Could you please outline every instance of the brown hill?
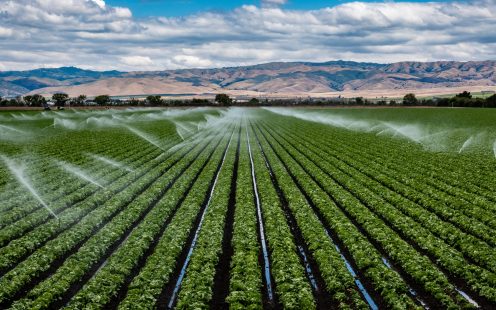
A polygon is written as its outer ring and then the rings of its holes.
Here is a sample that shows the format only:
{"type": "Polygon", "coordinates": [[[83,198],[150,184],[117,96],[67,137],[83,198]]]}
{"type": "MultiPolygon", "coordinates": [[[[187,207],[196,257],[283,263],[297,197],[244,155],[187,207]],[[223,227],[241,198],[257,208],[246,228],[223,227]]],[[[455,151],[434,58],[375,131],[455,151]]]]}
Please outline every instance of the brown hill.
{"type": "Polygon", "coordinates": [[[304,62],[286,63],[271,63],[252,66],[212,69],[191,69],[145,72],[96,72],[84,70],[76,71],[72,77],[70,73],[65,74],[36,76],[30,77],[28,72],[21,74],[6,74],[0,71],[0,93],[40,93],[48,95],[57,92],[65,92],[72,96],[83,94],[90,96],[105,94],[116,96],[157,94],[170,95],[211,96],[217,93],[226,92],[236,96],[276,96],[280,97],[309,96],[319,97],[343,95],[347,96],[364,95],[370,97],[380,94],[384,96],[391,96],[413,91],[419,94],[433,94],[454,93],[461,89],[475,91],[496,89],[496,61],[462,62],[447,61],[433,62],[402,62],[390,64],[361,63],[341,61],[333,61],[324,63],[308,63],[304,62]],[[20,87],[26,83],[32,88],[20,87]],[[13,88],[6,91],[11,83],[13,88]]]}

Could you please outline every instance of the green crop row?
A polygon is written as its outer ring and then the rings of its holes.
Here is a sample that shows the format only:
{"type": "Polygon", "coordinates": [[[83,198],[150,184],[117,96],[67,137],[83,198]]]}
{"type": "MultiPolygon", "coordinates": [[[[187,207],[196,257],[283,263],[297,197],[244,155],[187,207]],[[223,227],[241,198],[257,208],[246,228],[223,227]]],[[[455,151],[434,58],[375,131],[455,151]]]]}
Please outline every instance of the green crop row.
{"type": "Polygon", "coordinates": [[[449,208],[449,212],[439,212],[444,220],[451,221],[489,242],[495,242],[494,235],[490,235],[485,229],[491,229],[485,225],[496,228],[496,221],[491,215],[491,209],[494,204],[483,199],[478,195],[465,195],[461,198],[457,197],[469,186],[468,182],[459,183],[460,177],[453,178],[448,171],[434,173],[438,165],[428,164],[428,170],[419,170],[420,161],[416,159],[417,154],[409,157],[397,156],[398,152],[387,152],[385,147],[382,152],[372,152],[370,148],[366,149],[361,143],[350,139],[345,143],[340,142],[338,137],[328,137],[332,144],[326,140],[316,139],[311,137],[319,137],[319,133],[310,137],[304,129],[296,132],[305,139],[307,143],[313,144],[315,147],[326,146],[329,151],[340,160],[348,162],[356,157],[355,163],[360,164],[362,168],[356,168],[362,171],[363,167],[377,167],[373,175],[379,177],[384,174],[402,183],[408,190],[402,191],[402,195],[407,193],[412,200],[427,203],[432,209],[442,204],[449,208]],[[430,174],[437,177],[442,176],[451,183],[455,181],[456,187],[450,186],[439,180],[431,180],[430,174]],[[355,147],[351,147],[350,144],[359,144],[355,147]],[[476,223],[476,221],[485,223],[483,225],[476,223]],[[347,156],[342,156],[344,151],[347,156]]]}
{"type": "Polygon", "coordinates": [[[307,174],[307,172],[295,159],[273,140],[269,139],[275,152],[282,160],[289,172],[299,183],[299,184],[313,202],[327,224],[331,228],[337,239],[341,241],[353,259],[360,273],[364,275],[373,285],[386,304],[393,308],[404,308],[413,307],[412,302],[409,297],[407,287],[405,283],[398,274],[388,268],[383,264],[380,254],[372,245],[360,232],[359,228],[353,225],[353,224],[336,204],[319,185],[312,174],[307,174]]]}
{"type": "MultiPolygon", "coordinates": [[[[349,169],[344,173],[328,162],[320,160],[308,150],[301,146],[299,152],[305,153],[312,162],[315,165],[349,194],[362,204],[379,219],[383,220],[395,230],[400,233],[402,237],[417,245],[435,258],[438,263],[445,269],[466,281],[475,292],[492,301],[496,296],[494,293],[494,278],[491,273],[477,266],[468,264],[460,253],[438,239],[426,229],[411,219],[389,204],[382,198],[386,193],[380,196],[375,194],[369,189],[359,183],[360,176],[356,175],[349,169]]],[[[287,139],[286,147],[292,146],[287,139]]]]}
{"type": "Polygon", "coordinates": [[[235,135],[227,152],[225,160],[219,174],[208,208],[193,252],[188,266],[186,270],[186,275],[181,285],[177,302],[176,309],[186,309],[193,308],[204,309],[209,307],[212,301],[213,293],[214,279],[222,248],[225,224],[229,203],[232,177],[234,173],[237,148],[239,137],[235,135]]]}
{"type": "Polygon", "coordinates": [[[316,307],[310,284],[305,274],[304,268],[300,262],[293,236],[287,223],[283,212],[281,208],[281,204],[260,151],[253,135],[249,129],[249,136],[248,143],[254,147],[249,147],[253,161],[253,169],[255,170],[256,182],[255,186],[259,193],[266,238],[270,254],[271,272],[275,281],[275,293],[277,294],[279,301],[285,309],[312,309],[316,307]]]}
{"type": "Polygon", "coordinates": [[[262,309],[262,295],[263,283],[261,266],[258,259],[261,251],[257,238],[257,225],[256,208],[254,200],[254,193],[251,176],[251,169],[246,136],[246,128],[243,126],[240,137],[240,147],[238,172],[235,209],[233,228],[233,236],[232,240],[233,254],[231,259],[230,274],[229,293],[227,300],[230,309],[262,309]]]}
{"type": "Polygon", "coordinates": [[[49,238],[54,230],[61,231],[64,227],[68,227],[82,216],[85,209],[93,210],[90,215],[83,218],[71,229],[65,231],[55,239],[50,241],[42,248],[36,251],[14,269],[3,276],[0,280],[0,303],[4,302],[13,296],[20,288],[25,286],[34,278],[50,267],[50,263],[59,258],[72,249],[77,244],[94,234],[95,230],[117,214],[144,191],[188,152],[188,149],[181,152],[171,157],[157,167],[152,163],[139,172],[137,180],[134,175],[127,175],[113,188],[114,192],[108,189],[98,196],[93,197],[80,208],[69,209],[65,215],[58,220],[51,220],[51,225],[44,225],[41,231],[35,230],[30,234],[26,235],[24,247],[19,244],[15,253],[12,249],[8,249],[5,256],[1,256],[3,266],[8,266],[16,262],[16,257],[21,257],[26,250],[26,245],[33,247],[42,240],[49,238]],[[99,206],[101,202],[105,203],[99,206]]]}
{"type": "MultiPolygon", "coordinates": [[[[2,215],[2,223],[11,225],[0,230],[1,244],[5,244],[19,236],[25,234],[26,230],[30,230],[42,223],[52,216],[50,212],[45,208],[41,207],[38,203],[27,203],[25,204],[19,204],[19,207],[13,209],[9,212],[2,215]]],[[[50,209],[57,214],[81,202],[100,191],[104,190],[97,186],[84,180],[78,179],[69,183],[80,188],[58,198],[57,195],[44,195],[45,200],[50,202],[50,209]]],[[[129,173],[129,172],[111,167],[106,166],[99,169],[101,176],[105,176],[105,187],[111,186],[115,181],[129,173]]],[[[155,152],[147,153],[137,153],[129,156],[137,164],[141,164],[149,161],[156,157],[155,152]]],[[[65,174],[61,170],[57,170],[51,173],[54,177],[58,177],[60,182],[70,182],[64,178],[65,174]]]]}
{"type": "MultiPolygon", "coordinates": [[[[321,159],[329,157],[316,155],[322,150],[316,150],[313,156],[308,148],[299,147],[306,150],[306,154],[324,171],[334,178],[346,189],[354,195],[380,217],[386,221],[406,238],[410,240],[434,257],[442,267],[468,283],[471,290],[492,302],[496,302],[496,276],[490,271],[467,262],[462,254],[434,236],[428,229],[406,216],[384,199],[391,194],[382,189],[378,195],[371,189],[378,190],[377,185],[366,184],[360,183],[365,179],[349,167],[340,170],[336,162],[332,164],[321,159]]],[[[477,259],[482,261],[487,265],[491,266],[492,249],[483,247],[471,248],[471,244],[458,240],[458,246],[463,247],[465,252],[480,251],[482,255],[477,259]]],[[[399,203],[397,208],[406,208],[405,203],[399,203]]],[[[411,213],[418,213],[421,209],[412,208],[411,213]]],[[[439,232],[442,227],[439,222],[435,229],[439,232]]],[[[425,221],[434,221],[433,217],[425,221]]],[[[477,257],[473,252],[471,257],[477,257]]],[[[449,235],[444,232],[447,239],[449,235]]],[[[287,145],[291,144],[287,139],[287,145]]]]}
{"type": "Polygon", "coordinates": [[[334,302],[342,309],[349,309],[368,308],[362,299],[354,282],[354,278],[346,269],[345,264],[340,255],[336,250],[332,240],[326,233],[325,228],[307,202],[305,197],[299,190],[295,189],[295,185],[289,175],[290,171],[286,170],[284,164],[277,157],[277,156],[264,140],[260,139],[261,147],[263,146],[264,152],[263,156],[267,156],[267,159],[272,168],[284,194],[288,201],[288,206],[294,214],[299,228],[311,252],[319,267],[319,271],[325,282],[325,286],[320,289],[329,291],[334,302]]]}
{"type": "MultiPolygon", "coordinates": [[[[495,262],[493,258],[496,257],[496,250],[484,242],[469,234],[464,233],[452,224],[444,222],[436,215],[428,211],[434,210],[448,217],[453,218],[453,212],[451,208],[434,203],[432,204],[424,204],[425,200],[415,195],[416,199],[410,200],[404,197],[409,197],[412,189],[406,188],[397,183],[391,182],[385,178],[380,178],[380,171],[374,170],[368,172],[370,165],[362,166],[360,171],[353,166],[346,163],[351,162],[355,165],[361,165],[357,161],[353,161],[354,155],[348,153],[344,150],[339,150],[335,151],[322,145],[318,148],[307,143],[305,138],[301,143],[308,150],[315,154],[318,162],[326,161],[331,163],[342,172],[354,177],[363,187],[368,188],[379,196],[386,202],[392,204],[404,214],[412,218],[448,244],[458,249],[465,255],[487,269],[494,272],[496,268],[495,262]],[[417,205],[412,201],[418,201],[417,205]]],[[[491,239],[495,237],[486,232],[481,232],[483,239],[491,239]]],[[[465,218],[464,226],[469,226],[470,222],[465,218]]]]}
{"type": "Polygon", "coordinates": [[[150,236],[159,226],[150,222],[155,221],[162,222],[173,209],[174,201],[180,199],[183,187],[179,185],[176,187],[176,178],[189,184],[197,171],[201,167],[203,158],[208,158],[208,153],[213,151],[213,145],[210,150],[202,151],[198,160],[195,153],[190,153],[181,160],[174,168],[159,178],[110,222],[94,235],[73,255],[65,260],[63,265],[48,279],[39,285],[27,294],[27,298],[13,305],[21,309],[28,307],[47,308],[67,291],[76,283],[82,286],[81,280],[97,261],[98,263],[112,245],[122,239],[124,234],[129,230],[130,234],[124,245],[114,252],[107,262],[78,293],[74,298],[83,300],[98,293],[99,299],[92,302],[96,305],[104,306],[105,302],[109,300],[122,280],[138,259],[134,255],[142,254],[146,250],[145,246],[154,239],[149,237],[143,240],[143,236],[150,236]],[[174,186],[174,191],[169,195],[168,189],[174,186]],[[119,274],[121,281],[117,281],[119,274]],[[181,178],[184,172],[186,177],[181,178]],[[137,228],[131,229],[134,225],[137,228]]]}
{"type": "MultiPolygon", "coordinates": [[[[38,192],[45,200],[50,202],[50,204],[57,203],[62,199],[85,186],[93,186],[86,181],[65,172],[61,168],[57,166],[57,162],[50,158],[40,160],[44,162],[44,171],[40,171],[38,175],[42,175],[42,185],[38,192]],[[67,186],[60,187],[61,181],[67,186]]],[[[113,145],[107,146],[107,150],[99,150],[99,153],[115,159],[123,163],[133,165],[141,157],[146,156],[153,158],[159,155],[158,151],[156,147],[146,147],[138,150],[130,145],[129,148],[123,148],[119,145],[119,141],[115,141],[113,145]],[[120,152],[109,152],[112,150],[120,150],[120,152]]],[[[20,214],[25,215],[41,207],[38,201],[34,201],[31,195],[17,195],[5,202],[5,211],[2,212],[2,219],[9,217],[9,212],[14,215],[20,214]]],[[[109,168],[116,168],[107,166],[109,165],[95,160],[88,162],[86,158],[73,162],[64,160],[80,168],[97,180],[103,179],[106,184],[113,180],[108,178],[106,170],[109,168]],[[85,165],[79,165],[85,161],[85,165]]]]}
{"type": "MultiPolygon", "coordinates": [[[[67,198],[68,202],[62,205],[52,205],[53,210],[65,210],[58,214],[61,220],[56,220],[47,212],[37,212],[11,226],[0,231],[0,240],[5,245],[0,251],[2,257],[0,260],[0,271],[14,264],[15,260],[21,258],[41,245],[53,235],[61,232],[83,217],[100,204],[109,198],[109,193],[118,193],[125,189],[132,180],[143,175],[148,171],[155,168],[159,163],[149,162],[147,157],[143,157],[136,161],[141,164],[146,164],[141,169],[130,175],[126,174],[121,175],[113,184],[104,190],[98,191],[95,195],[89,196],[83,191],[74,194],[67,198]],[[71,205],[71,200],[78,203],[71,205]]],[[[108,172],[112,175],[112,170],[108,172]]]]}
{"type": "MultiPolygon", "coordinates": [[[[211,160],[203,170],[178,211],[172,219],[158,243],[153,253],[147,258],[146,263],[139,273],[130,284],[127,295],[118,307],[122,309],[134,309],[138,307],[148,308],[152,308],[158,303],[163,303],[169,300],[159,298],[170,298],[170,296],[160,296],[169,282],[173,281],[173,273],[177,267],[181,267],[181,263],[178,259],[187,244],[187,240],[191,230],[195,229],[194,224],[195,220],[198,216],[204,206],[202,205],[209,194],[209,188],[213,182],[221,166],[223,155],[227,151],[228,141],[230,137],[226,135],[223,139],[221,146],[216,148],[211,160]]],[[[74,309],[77,309],[78,303],[74,303],[74,309]]]]}
{"type": "MultiPolygon", "coordinates": [[[[0,138],[2,153],[26,166],[25,174],[60,219],[55,219],[12,175],[6,165],[0,162],[0,308],[25,309],[162,309],[171,307],[177,309],[312,309],[321,308],[344,309],[455,309],[480,307],[491,309],[496,306],[496,224],[495,159],[486,152],[493,133],[482,127],[486,149],[481,153],[427,151],[422,143],[395,129],[379,131],[363,124],[380,124],[377,120],[344,127],[334,116],[342,114],[356,120],[376,112],[315,110],[310,112],[295,109],[287,112],[235,108],[226,110],[154,110],[114,111],[57,114],[75,125],[96,120],[92,127],[52,128],[50,114],[4,118],[8,125],[34,131],[24,138],[14,141],[0,138]],[[76,166],[105,185],[103,189],[64,170],[59,161],[76,166]],[[133,168],[132,172],[93,158],[87,154],[97,154],[133,168]],[[299,112],[316,118],[298,117],[299,112]]],[[[467,137],[449,135],[454,148],[467,137]]]]}
{"type": "MultiPolygon", "coordinates": [[[[125,156],[126,152],[136,149],[136,141],[125,139],[119,139],[118,135],[122,135],[122,131],[112,131],[112,136],[103,135],[97,139],[98,142],[86,145],[85,135],[80,133],[64,138],[50,139],[49,143],[44,144],[35,148],[36,156],[28,157],[24,163],[28,168],[28,177],[33,184],[39,184],[39,192],[44,198],[48,194],[58,197],[70,192],[71,186],[60,187],[60,182],[61,178],[52,175],[53,170],[58,168],[54,167],[54,162],[58,159],[76,164],[88,172],[97,171],[100,165],[96,164],[87,157],[84,153],[108,153],[111,151],[121,153],[125,156]],[[67,141],[74,141],[83,144],[72,148],[67,146],[67,141]],[[30,175],[30,171],[36,172],[30,175]]],[[[7,202],[1,205],[1,211],[12,208],[12,202],[17,207],[25,201],[29,201],[36,203],[30,195],[23,195],[24,189],[17,186],[16,182],[10,183],[11,189],[6,189],[2,196],[2,200],[7,202]],[[10,198],[14,201],[9,202],[10,198]]],[[[75,177],[65,175],[65,179],[71,179],[68,184],[79,180],[75,177]]],[[[164,139],[171,138],[167,134],[159,138],[164,139]]],[[[147,148],[148,144],[139,141],[147,148]]],[[[176,143],[172,139],[170,143],[176,143]]]]}

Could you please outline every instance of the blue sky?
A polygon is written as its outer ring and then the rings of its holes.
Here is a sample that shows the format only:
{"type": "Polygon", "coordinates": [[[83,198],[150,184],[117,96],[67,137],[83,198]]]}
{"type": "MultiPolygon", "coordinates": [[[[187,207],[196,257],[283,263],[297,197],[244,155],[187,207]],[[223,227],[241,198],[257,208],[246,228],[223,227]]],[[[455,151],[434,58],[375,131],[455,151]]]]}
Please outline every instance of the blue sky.
{"type": "MultiPolygon", "coordinates": [[[[134,16],[141,18],[149,16],[172,16],[177,17],[212,10],[220,10],[227,11],[245,5],[261,5],[261,0],[228,0],[220,1],[198,0],[107,0],[106,3],[111,5],[129,7],[132,11],[134,16]]],[[[341,0],[329,0],[325,1],[311,0],[288,0],[283,7],[287,9],[304,10],[315,10],[327,7],[331,7],[351,1],[341,0]]],[[[410,2],[428,2],[433,0],[411,0],[410,2]]],[[[403,0],[396,0],[396,2],[408,2],[403,0]]],[[[365,0],[364,2],[373,2],[375,1],[365,0]]],[[[448,0],[440,0],[443,1],[450,1],[448,0]]],[[[381,2],[380,0],[374,2],[381,2]]]]}
{"type": "Polygon", "coordinates": [[[463,61],[496,59],[496,0],[467,0],[453,1],[431,0],[388,1],[288,0],[235,0],[223,1],[187,0],[0,0],[0,70],[20,70],[44,67],[75,66],[88,69],[133,71],[187,68],[205,68],[248,65],[271,62],[348,60],[352,61],[386,63],[405,61],[428,61],[451,60],[463,61]]]}

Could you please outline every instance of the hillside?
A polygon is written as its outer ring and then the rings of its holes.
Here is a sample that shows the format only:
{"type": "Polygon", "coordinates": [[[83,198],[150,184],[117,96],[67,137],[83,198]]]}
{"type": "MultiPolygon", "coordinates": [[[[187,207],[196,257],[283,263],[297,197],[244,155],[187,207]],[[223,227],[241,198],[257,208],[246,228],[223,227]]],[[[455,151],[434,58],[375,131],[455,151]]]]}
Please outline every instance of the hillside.
{"type": "Polygon", "coordinates": [[[107,78],[121,76],[122,72],[112,71],[101,72],[81,69],[73,67],[62,67],[60,68],[45,68],[26,71],[0,71],[0,96],[13,96],[26,94],[34,90],[50,87],[59,87],[62,89],[69,86],[74,86],[88,83],[107,78]]]}
{"type": "Polygon", "coordinates": [[[140,72],[120,72],[116,71],[98,72],[70,67],[54,69],[39,69],[30,71],[10,72],[0,72],[0,95],[5,96],[21,95],[28,93],[39,93],[48,95],[57,92],[65,92],[72,96],[83,94],[93,96],[101,94],[117,95],[140,95],[153,94],[176,95],[211,95],[222,91],[237,96],[248,96],[267,95],[283,97],[288,96],[368,96],[396,96],[410,91],[431,95],[456,92],[465,89],[474,91],[489,90],[496,90],[496,61],[464,62],[445,61],[435,62],[403,62],[387,64],[362,63],[343,61],[332,61],[323,63],[296,62],[290,63],[270,63],[251,66],[211,69],[192,69],[140,72]]]}

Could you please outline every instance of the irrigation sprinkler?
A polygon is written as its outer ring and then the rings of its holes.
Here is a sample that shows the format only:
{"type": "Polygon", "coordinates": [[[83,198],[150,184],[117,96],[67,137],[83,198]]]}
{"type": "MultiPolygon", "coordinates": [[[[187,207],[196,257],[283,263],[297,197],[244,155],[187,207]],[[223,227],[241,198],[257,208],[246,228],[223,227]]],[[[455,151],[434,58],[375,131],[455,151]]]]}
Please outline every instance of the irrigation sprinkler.
{"type": "Polygon", "coordinates": [[[36,200],[56,219],[60,219],[55,213],[45,202],[38,193],[27,176],[25,174],[25,167],[17,163],[11,159],[4,155],[0,155],[0,157],[5,163],[8,168],[12,174],[23,187],[27,189],[36,200]]]}

